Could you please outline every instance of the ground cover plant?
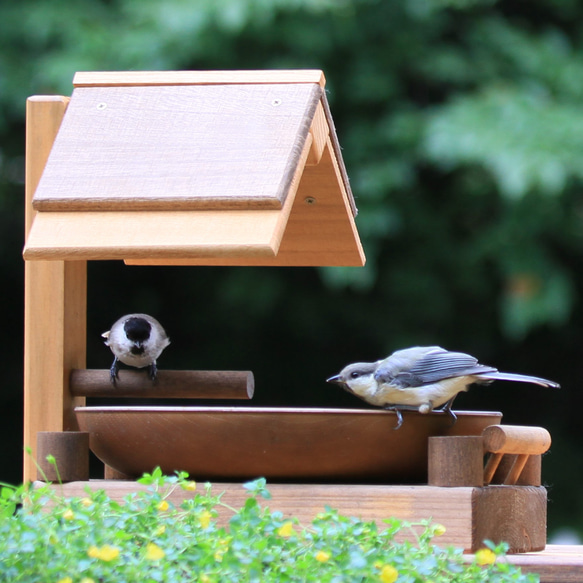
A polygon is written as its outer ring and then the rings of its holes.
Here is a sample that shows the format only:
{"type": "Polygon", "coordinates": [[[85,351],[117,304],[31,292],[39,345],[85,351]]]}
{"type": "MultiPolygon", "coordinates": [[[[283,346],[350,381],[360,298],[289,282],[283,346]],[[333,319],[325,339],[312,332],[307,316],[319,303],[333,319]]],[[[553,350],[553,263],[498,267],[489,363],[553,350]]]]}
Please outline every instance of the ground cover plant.
{"type": "Polygon", "coordinates": [[[0,582],[87,583],[118,581],[142,583],[180,581],[215,582],[311,581],[326,582],[379,581],[383,583],[429,582],[538,582],[537,575],[525,574],[504,560],[505,545],[488,544],[468,560],[460,549],[441,547],[436,543],[445,528],[429,521],[414,525],[388,518],[382,528],[371,522],[341,515],[329,507],[305,526],[260,503],[258,499],[270,497],[264,478],[243,484],[250,494],[241,508],[229,508],[210,484],[197,484],[184,473],[166,477],[157,469],[137,480],[148,489],[127,495],[121,503],[111,499],[104,490],[87,489],[85,496],[67,498],[58,494],[58,489],[45,485],[2,486],[0,500],[0,582]],[[168,497],[179,489],[185,492],[184,502],[175,506],[168,497]],[[218,510],[231,514],[227,527],[217,524],[218,510]],[[394,538],[403,530],[416,534],[406,541],[394,538]]]}

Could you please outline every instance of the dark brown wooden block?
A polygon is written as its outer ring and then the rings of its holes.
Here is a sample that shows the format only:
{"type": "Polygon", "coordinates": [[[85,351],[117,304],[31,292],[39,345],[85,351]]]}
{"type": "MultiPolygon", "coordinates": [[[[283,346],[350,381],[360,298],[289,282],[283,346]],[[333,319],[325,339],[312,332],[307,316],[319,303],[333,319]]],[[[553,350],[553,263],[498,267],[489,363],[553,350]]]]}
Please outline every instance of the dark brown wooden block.
{"type": "Polygon", "coordinates": [[[69,482],[89,479],[89,433],[75,431],[59,432],[39,431],[37,435],[37,460],[40,470],[37,470],[37,479],[46,479],[52,482],[69,482]],[[55,458],[56,467],[45,459],[50,455],[55,458]]]}
{"type": "Polygon", "coordinates": [[[465,486],[483,486],[483,445],[481,436],[453,436],[451,437],[428,437],[428,484],[434,486],[454,487],[465,486]]]}

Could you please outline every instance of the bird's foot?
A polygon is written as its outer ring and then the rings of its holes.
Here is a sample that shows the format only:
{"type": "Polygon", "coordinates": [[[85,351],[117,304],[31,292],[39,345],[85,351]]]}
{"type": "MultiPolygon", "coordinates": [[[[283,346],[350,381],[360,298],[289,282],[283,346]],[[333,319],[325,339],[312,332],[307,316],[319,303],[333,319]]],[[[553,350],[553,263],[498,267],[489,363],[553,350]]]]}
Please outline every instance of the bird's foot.
{"type": "Polygon", "coordinates": [[[449,416],[451,420],[451,426],[455,425],[457,421],[457,416],[451,407],[452,407],[453,401],[455,397],[446,402],[442,409],[442,411],[447,413],[449,416]]]}
{"type": "Polygon", "coordinates": [[[152,364],[147,367],[148,377],[149,375],[150,380],[155,381],[156,381],[157,373],[157,367],[155,362],[152,363],[152,364]]]}
{"type": "Polygon", "coordinates": [[[110,380],[114,387],[117,386],[117,379],[120,377],[118,376],[119,370],[119,362],[117,358],[116,356],[110,368],[110,380]]]}
{"type": "Polygon", "coordinates": [[[397,423],[395,427],[392,429],[396,430],[400,429],[403,423],[403,417],[401,412],[399,408],[395,406],[385,406],[384,408],[385,410],[389,410],[395,412],[397,419],[397,423]]]}

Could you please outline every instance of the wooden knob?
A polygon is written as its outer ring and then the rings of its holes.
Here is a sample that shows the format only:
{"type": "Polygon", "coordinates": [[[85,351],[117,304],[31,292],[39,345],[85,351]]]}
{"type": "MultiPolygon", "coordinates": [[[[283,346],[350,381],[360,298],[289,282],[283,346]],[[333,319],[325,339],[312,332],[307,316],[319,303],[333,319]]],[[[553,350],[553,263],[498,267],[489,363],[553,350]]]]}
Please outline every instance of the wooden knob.
{"type": "Polygon", "coordinates": [[[485,428],[482,434],[485,451],[498,454],[515,454],[538,455],[545,453],[549,448],[551,444],[551,437],[549,433],[546,429],[539,427],[516,426],[506,425],[493,425],[485,428]]]}

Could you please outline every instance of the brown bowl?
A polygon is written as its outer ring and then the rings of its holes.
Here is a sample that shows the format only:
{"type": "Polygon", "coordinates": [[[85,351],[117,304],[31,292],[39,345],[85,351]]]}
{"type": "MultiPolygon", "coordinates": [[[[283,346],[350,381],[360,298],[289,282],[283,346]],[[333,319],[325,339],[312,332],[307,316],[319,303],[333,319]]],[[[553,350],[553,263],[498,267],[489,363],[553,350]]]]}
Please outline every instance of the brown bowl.
{"type": "Polygon", "coordinates": [[[195,480],[237,480],[264,477],[272,481],[334,482],[343,483],[423,483],[427,481],[427,444],[429,436],[466,435],[480,435],[485,427],[500,423],[502,415],[497,412],[456,412],[459,420],[453,426],[447,414],[439,412],[424,415],[414,412],[403,412],[404,421],[401,429],[395,430],[396,416],[393,411],[358,409],[271,408],[247,407],[77,407],[75,411],[81,430],[90,432],[90,447],[99,459],[112,468],[129,476],[138,476],[158,466],[166,473],[184,469],[195,480]]]}

